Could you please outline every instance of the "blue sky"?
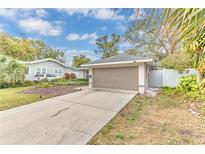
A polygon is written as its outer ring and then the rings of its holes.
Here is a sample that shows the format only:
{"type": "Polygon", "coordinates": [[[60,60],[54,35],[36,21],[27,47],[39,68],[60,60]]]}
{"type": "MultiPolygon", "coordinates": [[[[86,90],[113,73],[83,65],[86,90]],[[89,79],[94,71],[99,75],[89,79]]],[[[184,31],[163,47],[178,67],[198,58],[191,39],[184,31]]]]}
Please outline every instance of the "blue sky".
{"type": "MultiPolygon", "coordinates": [[[[109,9],[0,9],[0,31],[6,32],[12,35],[18,37],[23,37],[35,39],[40,39],[44,41],[48,46],[60,49],[65,51],[66,59],[67,63],[71,64],[72,57],[75,55],[83,54],[92,59],[93,60],[100,58],[101,54],[97,54],[93,51],[98,48],[95,44],[95,39],[99,37],[100,35],[116,33],[116,34],[123,35],[127,28],[135,19],[135,12],[134,9],[129,17],[125,16],[127,14],[120,11],[115,15],[113,17],[113,10],[109,9]]],[[[124,50],[130,44],[125,43],[120,45],[120,51],[124,50]]],[[[141,12],[142,16],[145,13],[141,12]]]]}

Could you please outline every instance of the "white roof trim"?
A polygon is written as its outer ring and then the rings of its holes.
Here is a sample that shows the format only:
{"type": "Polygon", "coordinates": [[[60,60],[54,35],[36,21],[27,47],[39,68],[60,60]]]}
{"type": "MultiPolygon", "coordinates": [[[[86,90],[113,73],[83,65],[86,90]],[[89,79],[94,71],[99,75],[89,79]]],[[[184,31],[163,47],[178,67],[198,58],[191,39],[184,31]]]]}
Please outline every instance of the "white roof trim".
{"type": "MultiPolygon", "coordinates": [[[[66,67],[68,67],[68,66],[62,63],[57,60],[53,59],[40,59],[42,60],[31,61],[25,62],[27,61],[22,61],[23,64],[33,64],[47,61],[52,61],[57,63],[66,67]]],[[[70,68],[71,68],[71,67],[70,66],[70,68]]]]}
{"type": "Polygon", "coordinates": [[[120,64],[129,64],[133,63],[148,62],[153,62],[153,59],[147,59],[145,60],[136,60],[128,61],[114,62],[101,63],[91,64],[87,64],[81,65],[82,67],[97,66],[105,65],[120,64]]]}
{"type": "Polygon", "coordinates": [[[75,68],[75,70],[88,70],[87,66],[86,68],[75,68]]]}

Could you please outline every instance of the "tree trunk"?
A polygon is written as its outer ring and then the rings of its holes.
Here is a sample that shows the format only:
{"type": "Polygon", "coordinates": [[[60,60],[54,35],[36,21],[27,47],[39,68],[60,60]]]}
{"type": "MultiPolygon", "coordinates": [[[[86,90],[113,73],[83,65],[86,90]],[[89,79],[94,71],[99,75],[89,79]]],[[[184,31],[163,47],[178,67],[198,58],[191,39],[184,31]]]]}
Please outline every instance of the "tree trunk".
{"type": "Polygon", "coordinates": [[[199,71],[197,71],[197,80],[198,86],[200,84],[203,78],[203,74],[199,71]]]}

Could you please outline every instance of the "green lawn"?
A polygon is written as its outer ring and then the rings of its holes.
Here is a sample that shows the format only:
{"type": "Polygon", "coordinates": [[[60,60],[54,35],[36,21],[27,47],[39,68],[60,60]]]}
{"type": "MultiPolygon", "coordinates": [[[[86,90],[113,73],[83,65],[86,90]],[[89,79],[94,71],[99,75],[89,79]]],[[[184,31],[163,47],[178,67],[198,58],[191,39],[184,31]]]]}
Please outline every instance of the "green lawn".
{"type": "Polygon", "coordinates": [[[168,94],[162,93],[155,97],[137,96],[131,100],[121,112],[117,115],[97,134],[92,138],[88,144],[205,144],[205,122],[204,124],[205,118],[204,113],[194,114],[190,112],[190,105],[194,109],[198,107],[198,111],[200,112],[200,106],[202,102],[195,101],[188,99],[181,95],[175,94],[168,94]]]}
{"type": "Polygon", "coordinates": [[[39,83],[33,87],[32,86],[28,87],[22,87],[10,88],[0,89],[0,111],[11,108],[27,104],[31,103],[45,99],[53,97],[60,95],[63,95],[72,92],[76,92],[71,89],[76,87],[74,86],[78,86],[82,85],[83,86],[88,84],[88,82],[87,81],[82,79],[74,80],[57,79],[49,82],[45,82],[39,83]],[[41,95],[37,93],[38,94],[27,94],[19,93],[19,92],[30,89],[30,88],[34,89],[35,86],[39,88],[48,88],[58,86],[62,87],[62,89],[57,89],[59,90],[55,92],[55,94],[52,92],[48,92],[46,93],[50,95],[45,95],[41,93],[41,95]],[[65,93],[61,93],[63,92],[62,90],[64,89],[63,86],[65,87],[65,86],[69,89],[70,86],[71,90],[67,90],[65,93]],[[56,95],[57,94],[59,95],[56,95]]]}
{"type": "Polygon", "coordinates": [[[14,88],[0,89],[0,111],[3,110],[19,106],[27,104],[41,100],[48,98],[49,97],[40,97],[40,95],[34,94],[18,94],[18,92],[31,88],[32,87],[21,87],[19,88],[14,88]]]}

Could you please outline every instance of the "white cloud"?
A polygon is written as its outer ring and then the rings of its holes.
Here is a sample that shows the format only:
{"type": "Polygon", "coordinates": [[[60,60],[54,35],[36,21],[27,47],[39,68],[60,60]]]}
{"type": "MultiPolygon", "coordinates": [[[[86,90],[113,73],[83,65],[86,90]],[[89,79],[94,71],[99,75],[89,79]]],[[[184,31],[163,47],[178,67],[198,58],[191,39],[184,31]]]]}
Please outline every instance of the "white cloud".
{"type": "Polygon", "coordinates": [[[96,33],[86,34],[88,33],[84,34],[80,37],[84,40],[85,39],[91,39],[92,40],[97,38],[97,34],[96,33]]]}
{"type": "Polygon", "coordinates": [[[0,9],[0,16],[4,17],[11,20],[14,20],[22,18],[26,18],[32,15],[32,14],[34,10],[35,9],[24,9],[26,8],[22,9],[7,9],[4,8],[0,9]]]}
{"type": "Polygon", "coordinates": [[[93,17],[100,20],[122,20],[126,18],[123,15],[115,14],[113,10],[104,8],[100,8],[102,9],[58,9],[58,11],[63,11],[67,13],[67,14],[71,16],[75,14],[79,14],[80,15],[93,17]]]}
{"type": "Polygon", "coordinates": [[[71,33],[67,35],[66,38],[68,40],[79,40],[80,37],[79,34],[73,33],[71,33]]]}
{"type": "Polygon", "coordinates": [[[0,16],[4,17],[8,19],[16,21],[17,20],[33,17],[43,17],[49,14],[48,13],[48,12],[45,11],[45,9],[26,9],[28,8],[16,9],[17,8],[13,9],[7,9],[4,8],[0,9],[0,16]]]}
{"type": "Polygon", "coordinates": [[[43,17],[48,15],[48,13],[49,12],[45,11],[45,9],[36,9],[35,12],[38,17],[43,17]]]}
{"type": "Polygon", "coordinates": [[[1,8],[0,11],[0,16],[8,18],[14,18],[17,14],[17,9],[7,9],[1,8]]]}
{"type": "Polygon", "coordinates": [[[91,14],[97,19],[104,20],[123,20],[125,17],[121,15],[115,14],[113,10],[109,9],[96,9],[94,10],[93,10],[91,14]]]}
{"type": "Polygon", "coordinates": [[[122,23],[118,23],[116,27],[118,30],[125,32],[127,30],[127,26],[126,25],[122,23]]]}
{"type": "Polygon", "coordinates": [[[97,38],[98,37],[96,33],[92,33],[88,34],[88,33],[83,34],[71,33],[67,35],[66,38],[68,40],[74,41],[77,40],[89,40],[90,45],[91,44],[95,44],[95,41],[97,38]]]}
{"type": "Polygon", "coordinates": [[[100,29],[104,31],[107,30],[107,26],[106,28],[105,26],[100,29]]]}
{"type": "Polygon", "coordinates": [[[67,13],[67,14],[71,16],[75,14],[81,14],[85,16],[89,16],[88,15],[90,11],[90,9],[77,9],[71,8],[73,9],[58,9],[59,11],[63,11],[67,13]]]}
{"type": "Polygon", "coordinates": [[[18,24],[19,24],[19,25],[24,31],[38,33],[41,35],[50,36],[59,36],[62,30],[61,29],[60,25],[54,24],[48,21],[40,19],[41,18],[28,18],[26,19],[20,20],[18,24]]]}

